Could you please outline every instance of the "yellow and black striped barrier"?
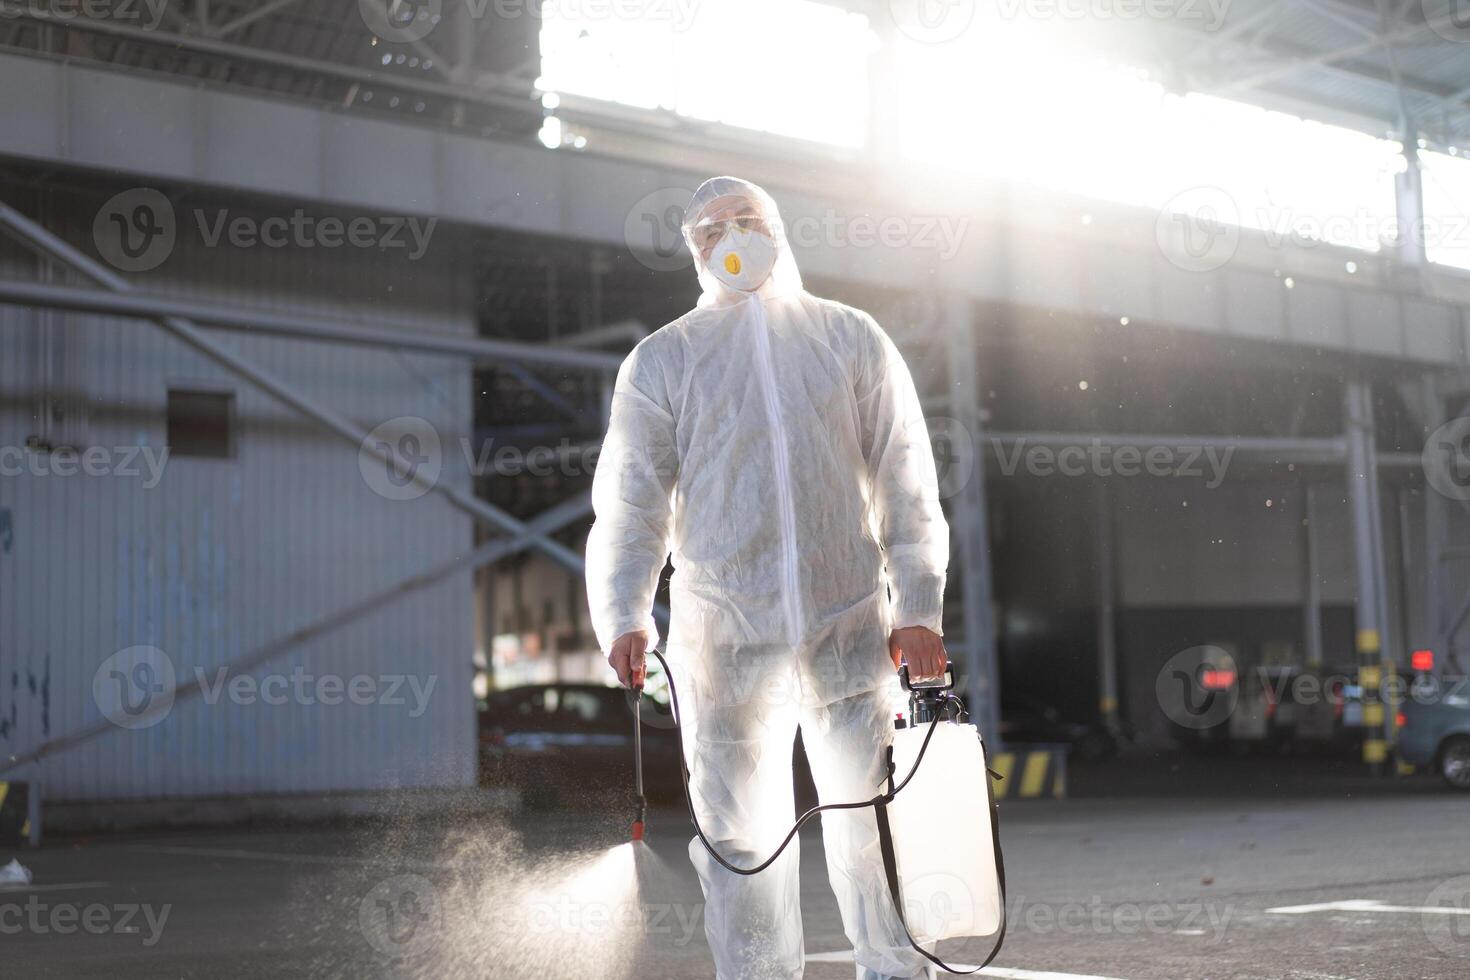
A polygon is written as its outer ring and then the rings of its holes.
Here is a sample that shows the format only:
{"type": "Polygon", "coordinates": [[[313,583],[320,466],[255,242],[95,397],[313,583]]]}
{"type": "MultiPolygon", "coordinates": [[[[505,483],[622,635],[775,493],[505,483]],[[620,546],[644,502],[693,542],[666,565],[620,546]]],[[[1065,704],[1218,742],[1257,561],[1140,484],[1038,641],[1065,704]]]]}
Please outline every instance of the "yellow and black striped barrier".
{"type": "Polygon", "coordinates": [[[988,764],[1000,778],[992,782],[995,799],[1064,798],[1066,794],[1066,752],[1064,748],[1042,748],[999,752],[989,758],[988,764]]]}
{"type": "Polygon", "coordinates": [[[39,800],[33,799],[34,788],[30,783],[0,781],[0,846],[37,842],[39,828],[32,825],[32,815],[39,800]]]}

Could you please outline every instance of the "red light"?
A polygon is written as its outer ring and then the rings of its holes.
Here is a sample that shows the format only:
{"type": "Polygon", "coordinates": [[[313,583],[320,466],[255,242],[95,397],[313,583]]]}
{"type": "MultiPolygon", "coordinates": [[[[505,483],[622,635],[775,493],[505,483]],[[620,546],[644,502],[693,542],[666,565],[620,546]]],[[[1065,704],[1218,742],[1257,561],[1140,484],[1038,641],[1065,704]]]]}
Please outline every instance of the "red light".
{"type": "Polygon", "coordinates": [[[1407,727],[1407,718],[1404,712],[1401,711],[1396,713],[1395,718],[1395,727],[1399,729],[1403,729],[1407,727]]]}
{"type": "Polygon", "coordinates": [[[1411,655],[1411,669],[1417,672],[1425,672],[1432,671],[1434,667],[1434,655],[1432,649],[1415,650],[1411,655]]]}
{"type": "Polygon", "coordinates": [[[1216,691],[1227,690],[1235,684],[1236,676],[1234,670],[1224,669],[1205,669],[1201,677],[1201,685],[1203,689],[1216,691]]]}

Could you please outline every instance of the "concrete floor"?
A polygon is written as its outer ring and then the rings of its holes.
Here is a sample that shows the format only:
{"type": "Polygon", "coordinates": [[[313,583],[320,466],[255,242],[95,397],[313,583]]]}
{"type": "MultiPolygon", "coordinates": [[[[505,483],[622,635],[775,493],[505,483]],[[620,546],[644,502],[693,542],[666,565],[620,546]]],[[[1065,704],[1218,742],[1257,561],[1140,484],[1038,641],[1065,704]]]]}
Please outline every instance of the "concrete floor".
{"type": "MultiPolygon", "coordinates": [[[[672,809],[650,815],[650,855],[618,847],[627,816],[591,811],[323,828],[161,833],[59,841],[19,856],[36,873],[33,887],[0,893],[0,976],[31,978],[408,977],[431,980],[483,977],[710,977],[699,894],[685,855],[687,818],[672,809]],[[622,886],[637,876],[645,883],[641,901],[622,886]]],[[[1002,831],[1009,875],[1010,936],[990,975],[1060,980],[1075,976],[1157,980],[1272,978],[1385,980],[1470,977],[1470,914],[1470,869],[1470,818],[1466,798],[1423,787],[1325,798],[1237,799],[1122,798],[1003,804],[1002,831]],[[1344,902],[1349,906],[1297,912],[1271,910],[1344,902]]],[[[802,868],[808,978],[852,977],[816,833],[803,837],[802,868]]],[[[941,951],[964,962],[966,946],[941,951]]]]}

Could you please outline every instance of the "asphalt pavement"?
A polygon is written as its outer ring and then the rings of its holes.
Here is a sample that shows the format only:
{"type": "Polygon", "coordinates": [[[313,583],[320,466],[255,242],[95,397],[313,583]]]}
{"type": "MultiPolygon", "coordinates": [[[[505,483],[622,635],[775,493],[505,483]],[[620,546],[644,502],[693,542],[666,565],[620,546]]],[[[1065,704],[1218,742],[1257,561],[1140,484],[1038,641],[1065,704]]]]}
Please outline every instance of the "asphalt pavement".
{"type": "MultiPolygon", "coordinates": [[[[30,978],[321,978],[635,977],[675,980],[714,975],[703,936],[701,895],[687,861],[688,818],[673,808],[650,814],[647,847],[626,844],[628,814],[588,805],[577,810],[329,826],[157,832],[52,841],[38,851],[16,852],[35,875],[31,886],[0,891],[0,976],[30,978]]],[[[988,975],[1024,980],[1250,978],[1317,980],[1393,980],[1470,977],[1470,799],[1422,784],[1307,796],[1130,796],[1002,803],[1002,835],[1008,871],[1008,936],[988,975]]],[[[809,978],[852,977],[853,971],[823,864],[819,831],[802,836],[803,911],[809,978]]],[[[941,954],[960,963],[987,943],[945,943],[941,954]]],[[[947,814],[945,827],[961,831],[965,815],[947,814]]]]}

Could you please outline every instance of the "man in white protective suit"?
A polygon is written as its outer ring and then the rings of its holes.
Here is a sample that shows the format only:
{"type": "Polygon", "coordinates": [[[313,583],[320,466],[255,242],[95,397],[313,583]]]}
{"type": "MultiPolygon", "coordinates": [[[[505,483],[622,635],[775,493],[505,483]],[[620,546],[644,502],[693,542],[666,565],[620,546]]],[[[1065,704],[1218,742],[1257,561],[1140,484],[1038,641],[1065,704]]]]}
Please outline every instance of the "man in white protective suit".
{"type": "MultiPolygon", "coordinates": [[[[767,858],[793,821],[793,744],[798,724],[822,803],[868,800],[882,789],[894,717],[903,705],[894,669],[903,658],[914,677],[939,677],[947,664],[941,626],[949,531],[940,507],[932,449],[910,373],[894,345],[868,314],[805,292],[773,201],[760,187],[734,177],[707,180],[694,195],[683,225],[703,292],[695,309],[647,337],[628,355],[617,376],[608,431],[592,487],[596,518],[587,546],[587,581],[594,631],[623,685],[643,685],[646,650],[658,640],[651,609],[664,562],[673,555],[667,652],[678,688],[694,813],[723,859],[744,868],[767,858]]],[[[689,848],[705,894],[706,931],[720,980],[801,977],[804,963],[796,841],[766,872],[739,876],[717,866],[695,838],[689,848]]],[[[908,943],[885,883],[873,810],[869,808],[821,814],[828,872],[862,980],[931,976],[932,967],[908,943]]]]}

